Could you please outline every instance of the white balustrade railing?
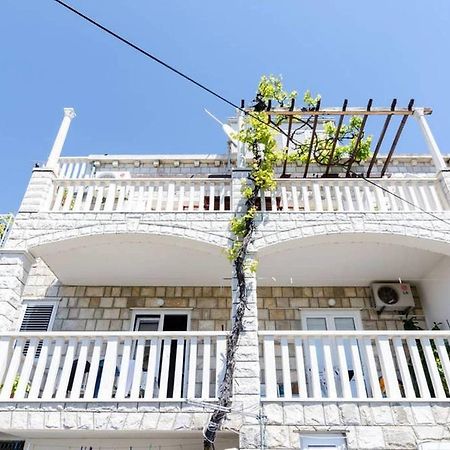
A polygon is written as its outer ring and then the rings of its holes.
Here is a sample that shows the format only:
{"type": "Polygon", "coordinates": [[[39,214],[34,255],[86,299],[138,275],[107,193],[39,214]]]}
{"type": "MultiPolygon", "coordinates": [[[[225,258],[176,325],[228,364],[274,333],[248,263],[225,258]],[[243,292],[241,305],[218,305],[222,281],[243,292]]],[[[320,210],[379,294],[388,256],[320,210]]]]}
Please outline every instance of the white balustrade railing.
{"type": "Polygon", "coordinates": [[[57,179],[54,183],[55,188],[50,207],[50,211],[77,212],[144,212],[207,211],[230,211],[231,183],[229,179],[179,179],[159,178],[137,179],[90,179],[57,179]]]}
{"type": "Polygon", "coordinates": [[[58,174],[59,178],[66,179],[75,178],[73,179],[82,178],[91,178],[94,176],[95,168],[93,165],[93,159],[86,157],[64,157],[59,159],[58,166],[59,164],[58,174]]]}
{"type": "Polygon", "coordinates": [[[38,402],[66,401],[101,402],[180,401],[188,399],[215,400],[225,365],[226,335],[222,332],[174,332],[90,333],[86,332],[74,333],[36,333],[3,333],[0,337],[0,402],[38,402]]]}
{"type": "Polygon", "coordinates": [[[329,332],[297,331],[259,331],[262,348],[262,369],[264,373],[262,383],[262,400],[303,401],[311,400],[330,401],[341,401],[345,400],[360,401],[406,401],[410,402],[431,400],[450,401],[450,331],[412,331],[408,332],[396,331],[388,332],[367,331],[329,332]]]}
{"type": "Polygon", "coordinates": [[[278,179],[276,191],[263,193],[261,207],[262,211],[273,211],[352,212],[356,211],[367,212],[379,212],[418,211],[412,204],[425,210],[438,212],[448,209],[448,204],[442,192],[438,182],[435,178],[391,179],[393,178],[370,179],[370,182],[362,179],[344,178],[321,178],[317,179],[278,179]],[[399,198],[406,199],[409,203],[403,201],[399,198]],[[386,191],[391,192],[397,196],[392,195],[386,191]],[[376,183],[378,187],[370,183],[376,183]]]}

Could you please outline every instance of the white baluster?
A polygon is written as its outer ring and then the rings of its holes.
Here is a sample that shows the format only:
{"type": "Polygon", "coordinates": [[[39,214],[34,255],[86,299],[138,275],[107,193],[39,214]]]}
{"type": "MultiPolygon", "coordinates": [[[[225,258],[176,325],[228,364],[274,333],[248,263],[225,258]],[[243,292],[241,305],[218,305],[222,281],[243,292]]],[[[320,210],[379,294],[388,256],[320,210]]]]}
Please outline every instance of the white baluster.
{"type": "Polygon", "coordinates": [[[302,339],[296,337],[294,342],[295,346],[296,367],[297,375],[297,379],[299,395],[300,398],[308,398],[305,370],[303,346],[302,339]]]}
{"type": "Polygon", "coordinates": [[[421,398],[427,399],[431,398],[424,370],[422,365],[422,361],[418,349],[416,340],[412,338],[408,338],[407,342],[412,363],[419,389],[421,398]]]}
{"type": "MultiPolygon", "coordinates": [[[[134,368],[132,381],[131,385],[131,389],[130,398],[138,400],[140,396],[141,385],[141,381],[143,369],[143,362],[146,340],[145,338],[139,338],[136,343],[136,351],[134,363],[134,368]]],[[[162,372],[162,377],[167,378],[168,374],[168,370],[167,372],[162,372]]]]}
{"type": "Polygon", "coordinates": [[[353,212],[355,209],[353,203],[352,195],[351,193],[350,186],[346,185],[344,185],[344,193],[346,201],[346,211],[353,212]]]}
{"type": "Polygon", "coordinates": [[[28,399],[37,400],[41,392],[41,386],[47,363],[49,353],[49,349],[51,345],[51,341],[48,339],[43,339],[42,344],[40,349],[37,363],[35,371],[33,377],[31,381],[30,391],[28,395],[28,399]]]}
{"type": "Polygon", "coordinates": [[[321,212],[323,209],[322,200],[321,195],[319,182],[314,182],[313,184],[313,188],[315,207],[315,211],[321,212]]]}
{"type": "Polygon", "coordinates": [[[54,203],[51,209],[53,211],[60,211],[62,208],[63,197],[65,192],[65,186],[61,183],[57,188],[55,199],[54,203]]]}
{"type": "Polygon", "coordinates": [[[189,359],[188,382],[188,389],[187,398],[192,399],[196,398],[196,390],[195,392],[196,384],[197,357],[197,337],[190,337],[189,354],[189,359]]]}
{"type": "Polygon", "coordinates": [[[85,372],[86,372],[87,358],[90,345],[90,339],[83,339],[81,342],[80,347],[73,383],[70,394],[70,399],[79,399],[83,380],[85,372]]]}
{"type": "Polygon", "coordinates": [[[129,371],[130,365],[130,359],[132,346],[132,342],[131,338],[125,338],[122,348],[122,354],[118,381],[117,385],[117,389],[115,397],[117,399],[124,399],[128,393],[126,390],[128,386],[129,371]]]}
{"type": "Polygon", "coordinates": [[[123,212],[124,208],[125,196],[127,188],[125,184],[123,182],[117,187],[118,191],[118,195],[117,206],[116,208],[117,212],[123,212]]]}
{"type": "Polygon", "coordinates": [[[21,371],[18,376],[19,380],[16,391],[14,394],[14,399],[19,400],[24,399],[26,394],[27,386],[29,386],[30,375],[33,367],[34,361],[35,356],[39,341],[35,338],[31,338],[26,354],[25,360],[21,371]]]}
{"type": "Polygon", "coordinates": [[[386,200],[385,194],[386,195],[390,195],[385,193],[381,188],[377,187],[375,187],[375,194],[377,201],[378,211],[385,212],[383,211],[387,211],[386,200]]]}
{"type": "Polygon", "coordinates": [[[66,353],[64,357],[64,361],[57,389],[55,399],[62,401],[66,398],[67,394],[67,389],[71,371],[72,369],[75,353],[76,353],[77,343],[76,339],[71,338],[68,343],[66,350],[66,353]]]}
{"type": "Polygon", "coordinates": [[[349,373],[347,361],[346,350],[343,338],[337,338],[336,341],[337,354],[338,358],[339,370],[339,375],[341,386],[341,394],[344,399],[349,399],[353,397],[350,385],[349,373]]]}
{"type": "Polygon", "coordinates": [[[336,385],[335,381],[332,354],[332,349],[331,340],[328,338],[323,338],[323,348],[325,371],[326,382],[327,392],[327,398],[336,398],[337,396],[336,385]]]}
{"type": "Polygon", "coordinates": [[[226,336],[218,336],[216,342],[216,397],[220,396],[219,395],[219,390],[225,373],[226,367],[226,336]]]}
{"type": "Polygon", "coordinates": [[[182,396],[182,380],[184,361],[184,352],[185,342],[184,338],[177,338],[177,344],[175,362],[174,380],[173,389],[173,398],[181,400],[182,396]]]}
{"type": "Polygon", "coordinates": [[[281,354],[282,372],[283,380],[284,400],[288,400],[292,398],[292,389],[290,372],[289,351],[288,345],[288,341],[286,337],[282,337],[280,341],[281,349],[281,354]]]}
{"type": "Polygon", "coordinates": [[[277,398],[276,364],[275,355],[274,336],[265,336],[263,345],[264,353],[265,384],[266,398],[270,400],[273,400],[277,398]]]}
{"type": "Polygon", "coordinates": [[[95,200],[95,202],[93,210],[94,211],[96,212],[101,211],[102,207],[103,199],[104,186],[100,185],[96,187],[95,200]]]}
{"type": "Polygon", "coordinates": [[[154,188],[154,187],[155,186],[151,185],[148,188],[147,200],[146,203],[145,210],[148,212],[152,211],[153,209],[154,188]]]}
{"type": "MultiPolygon", "coordinates": [[[[400,210],[405,211],[410,211],[410,205],[407,203],[403,201],[399,201],[399,206],[400,210]]],[[[398,189],[398,193],[401,198],[406,199],[406,194],[403,186],[399,184],[398,189]]]]}
{"type": "Polygon", "coordinates": [[[74,187],[72,186],[68,186],[66,193],[66,195],[64,200],[64,204],[61,210],[66,212],[73,209],[73,205],[72,201],[74,192],[74,187]]]}
{"type": "Polygon", "coordinates": [[[356,381],[356,389],[358,398],[363,399],[367,398],[365,387],[364,378],[362,368],[362,364],[360,355],[359,350],[358,342],[356,338],[353,338],[349,340],[350,342],[350,346],[352,358],[354,374],[354,377],[356,381]]]}
{"type": "Polygon", "coordinates": [[[364,189],[364,193],[366,198],[367,206],[367,210],[368,212],[372,212],[375,211],[376,202],[375,202],[373,198],[373,194],[369,186],[365,186],[364,189]]]}
{"type": "Polygon", "coordinates": [[[103,368],[100,382],[99,391],[99,398],[102,400],[108,400],[112,398],[112,389],[114,385],[115,380],[116,368],[116,363],[118,351],[118,339],[114,337],[107,339],[107,344],[105,353],[105,357],[103,363],[103,368]]]}
{"type": "Polygon", "coordinates": [[[341,212],[344,211],[344,207],[342,199],[342,193],[339,185],[337,184],[333,186],[334,188],[336,199],[337,207],[337,211],[341,212]]]}
{"type": "Polygon", "coordinates": [[[281,187],[281,199],[282,203],[281,207],[283,211],[287,211],[289,210],[288,197],[286,187],[284,184],[281,187]]]}
{"type": "Polygon", "coordinates": [[[74,205],[73,210],[79,212],[77,211],[81,211],[82,207],[82,203],[84,195],[85,189],[83,185],[77,187],[74,205]]]}
{"type": "Polygon", "coordinates": [[[432,383],[435,397],[440,398],[446,398],[445,392],[443,388],[442,383],[439,372],[437,367],[436,360],[429,338],[422,338],[421,341],[422,346],[425,357],[427,367],[432,383]]]}
{"type": "Polygon", "coordinates": [[[318,356],[317,349],[317,345],[320,345],[320,339],[316,339],[308,338],[308,350],[310,362],[311,381],[312,387],[312,396],[314,399],[318,399],[322,398],[321,386],[319,372],[318,356]]]}
{"type": "Polygon", "coordinates": [[[168,189],[167,200],[166,211],[174,211],[174,207],[175,189],[175,184],[172,180],[168,185],[168,189]]]}
{"type": "Polygon", "coordinates": [[[172,338],[164,338],[163,341],[163,352],[161,369],[160,390],[159,395],[160,399],[167,399],[168,378],[167,374],[169,373],[170,361],[170,354],[172,338]]]}
{"type": "Polygon", "coordinates": [[[362,212],[362,211],[366,210],[364,208],[363,196],[361,192],[360,187],[359,185],[355,184],[354,187],[355,199],[356,197],[357,210],[362,212]]]}
{"type": "Polygon", "coordinates": [[[326,205],[327,211],[333,212],[334,210],[333,202],[331,193],[331,189],[329,185],[327,183],[325,186],[324,184],[324,189],[326,201],[326,205]]]}
{"type": "Polygon", "coordinates": [[[102,347],[103,346],[101,338],[96,338],[94,345],[90,365],[89,373],[87,381],[85,394],[83,399],[92,400],[98,394],[95,390],[96,383],[99,370],[99,366],[102,347]]]}
{"type": "Polygon", "coordinates": [[[158,364],[157,359],[159,356],[159,342],[158,338],[152,338],[150,342],[149,355],[148,365],[147,370],[147,377],[145,389],[145,396],[143,397],[150,399],[154,397],[154,391],[155,383],[157,375],[157,368],[158,364]]]}
{"type": "MultiPolygon", "coordinates": [[[[189,198],[188,211],[194,211],[195,193],[195,189],[193,184],[191,184],[189,190],[189,198]]],[[[210,201],[211,203],[211,199],[210,197],[210,201]]]]}
{"type": "Polygon", "coordinates": [[[429,186],[429,190],[434,203],[434,210],[439,212],[443,210],[443,207],[435,187],[433,183],[432,185],[429,186]]]}
{"type": "Polygon", "coordinates": [[[209,390],[210,386],[210,362],[211,348],[210,344],[211,340],[210,337],[204,337],[203,357],[203,361],[202,382],[202,399],[208,399],[210,396],[209,390]]]}
{"type": "Polygon", "coordinates": [[[199,201],[198,210],[200,211],[204,211],[205,195],[205,186],[203,182],[201,182],[199,190],[199,201]]]}
{"type": "Polygon", "coordinates": [[[220,204],[219,209],[221,212],[225,211],[225,187],[223,183],[220,186],[220,204]]]}
{"type": "Polygon", "coordinates": [[[299,197],[298,199],[299,194],[295,185],[292,185],[292,191],[293,209],[295,211],[299,211],[299,197]]]}
{"type": "Polygon", "coordinates": [[[423,200],[424,209],[427,211],[432,211],[432,208],[429,201],[428,194],[426,187],[426,186],[421,185],[420,187],[419,185],[419,191],[423,200]]]}
{"type": "Polygon", "coordinates": [[[94,189],[95,189],[93,185],[88,185],[86,197],[84,201],[83,211],[85,211],[86,212],[91,210],[92,198],[93,200],[94,193],[94,189]]]}
{"type": "Polygon", "coordinates": [[[181,184],[179,189],[178,204],[178,211],[183,211],[184,209],[185,190],[184,184],[181,184]]]}
{"type": "Polygon", "coordinates": [[[160,182],[158,186],[157,194],[156,207],[156,211],[158,212],[162,212],[163,197],[164,191],[164,187],[162,182],[160,182]]]}
{"type": "Polygon", "coordinates": [[[0,399],[5,400],[9,399],[12,393],[12,389],[18,375],[18,373],[24,348],[24,339],[19,337],[16,342],[12,357],[10,361],[3,385],[0,392],[0,399]]]}
{"type": "Polygon", "coordinates": [[[109,212],[113,211],[115,201],[116,193],[116,187],[115,183],[111,182],[108,187],[108,189],[106,195],[106,199],[104,207],[104,211],[108,211],[109,212]]]}
{"type": "Polygon", "coordinates": [[[402,338],[393,338],[393,344],[395,352],[397,364],[398,364],[403,387],[406,398],[410,399],[414,399],[416,397],[406,357],[402,338]]]}
{"type": "Polygon", "coordinates": [[[209,211],[214,211],[215,197],[215,187],[214,183],[210,183],[209,190],[209,196],[210,194],[209,201],[209,211]]]}
{"type": "Polygon", "coordinates": [[[390,185],[388,188],[388,189],[392,194],[388,194],[387,195],[389,202],[391,206],[391,211],[398,211],[399,209],[397,206],[396,198],[393,194],[396,194],[396,186],[394,185],[390,185]]]}
{"type": "Polygon", "coordinates": [[[368,373],[370,381],[371,390],[372,398],[378,399],[382,398],[376,362],[373,349],[372,342],[371,338],[364,338],[363,343],[365,351],[367,368],[368,373]]]}
{"type": "Polygon", "coordinates": [[[447,384],[447,387],[450,388],[450,364],[449,355],[447,349],[447,347],[443,339],[439,338],[438,337],[435,341],[436,346],[441,364],[442,364],[443,372],[445,376],[445,380],[447,384]]]}
{"type": "MultiPolygon", "coordinates": [[[[408,186],[408,191],[411,198],[411,202],[415,205],[423,207],[421,206],[423,206],[419,201],[416,193],[416,189],[414,185],[410,184],[408,186]]],[[[416,208],[415,208],[416,210],[418,209],[416,208]]]]}
{"type": "Polygon", "coordinates": [[[11,339],[8,337],[4,336],[0,336],[0,385],[3,385],[3,379],[8,367],[10,361],[10,355],[11,339]]]}
{"type": "Polygon", "coordinates": [[[382,368],[383,378],[386,388],[386,397],[391,398],[397,399],[401,397],[401,395],[397,378],[394,362],[390,345],[390,341],[388,337],[382,336],[376,339],[381,368],[382,368]]]}
{"type": "Polygon", "coordinates": [[[302,192],[302,197],[303,201],[304,211],[310,211],[309,194],[308,186],[304,185],[303,184],[301,188],[302,192]]]}
{"type": "Polygon", "coordinates": [[[60,368],[60,363],[62,352],[65,342],[63,339],[59,338],[55,342],[53,348],[53,353],[51,356],[51,361],[43,391],[42,398],[44,400],[48,400],[52,399],[54,394],[56,390],[56,380],[58,372],[60,368]]]}

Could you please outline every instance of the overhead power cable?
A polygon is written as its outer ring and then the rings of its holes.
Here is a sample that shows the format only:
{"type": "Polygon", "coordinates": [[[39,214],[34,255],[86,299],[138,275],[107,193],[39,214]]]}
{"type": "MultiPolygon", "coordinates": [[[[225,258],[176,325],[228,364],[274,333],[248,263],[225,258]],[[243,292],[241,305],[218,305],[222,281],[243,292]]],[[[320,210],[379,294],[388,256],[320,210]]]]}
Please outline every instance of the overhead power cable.
{"type": "MultiPolygon", "coordinates": [[[[169,70],[205,91],[222,101],[245,114],[267,125],[276,131],[290,138],[285,131],[271,123],[264,121],[257,116],[246,110],[205,85],[197,81],[156,56],[137,45],[84,14],[61,0],[53,0],[57,3],[86,21],[110,35],[169,70]]],[[[373,182],[367,178],[352,171],[351,173],[391,195],[438,220],[450,225],[450,223],[432,213],[427,211],[404,198],[373,182]]]]}

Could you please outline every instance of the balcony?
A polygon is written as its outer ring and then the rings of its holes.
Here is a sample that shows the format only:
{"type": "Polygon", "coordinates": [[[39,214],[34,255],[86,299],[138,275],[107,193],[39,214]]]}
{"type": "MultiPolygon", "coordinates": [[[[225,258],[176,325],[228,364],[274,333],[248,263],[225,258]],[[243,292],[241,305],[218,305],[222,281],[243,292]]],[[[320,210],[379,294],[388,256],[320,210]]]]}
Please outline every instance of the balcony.
{"type": "Polygon", "coordinates": [[[218,381],[223,374],[225,357],[226,337],[224,332],[166,332],[150,333],[144,332],[122,333],[69,333],[56,332],[52,333],[3,333],[0,337],[0,402],[169,402],[187,400],[214,401],[217,395],[218,381]]]}
{"type": "MultiPolygon", "coordinates": [[[[231,180],[227,178],[136,178],[132,179],[92,178],[63,179],[54,180],[54,193],[50,203],[50,212],[190,212],[196,211],[227,212],[231,211],[231,180]]],[[[263,193],[259,200],[259,209],[266,212],[280,211],[299,212],[404,212],[421,210],[437,212],[449,210],[448,202],[436,178],[386,178],[367,181],[362,179],[346,178],[293,179],[278,179],[276,191],[263,193]]]]}
{"type": "Polygon", "coordinates": [[[441,402],[450,400],[449,388],[450,384],[450,333],[446,331],[347,331],[343,332],[285,331],[260,331],[259,335],[263,350],[262,365],[264,372],[264,381],[262,396],[262,401],[346,401],[365,402],[369,401],[412,402],[436,400],[441,402]]]}

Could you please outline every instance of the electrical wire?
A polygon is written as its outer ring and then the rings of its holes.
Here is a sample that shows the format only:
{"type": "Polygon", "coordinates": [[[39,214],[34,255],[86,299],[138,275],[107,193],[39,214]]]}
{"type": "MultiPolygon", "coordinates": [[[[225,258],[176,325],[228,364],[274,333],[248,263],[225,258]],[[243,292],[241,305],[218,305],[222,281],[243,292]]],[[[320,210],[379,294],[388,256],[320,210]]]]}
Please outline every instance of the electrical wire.
{"type": "MultiPolygon", "coordinates": [[[[197,81],[171,65],[118,34],[69,5],[61,0],[53,0],[58,4],[110,35],[169,70],[229,105],[247,115],[269,126],[269,127],[291,139],[284,130],[274,124],[265,122],[257,116],[246,110],[205,85],[197,81]]],[[[385,188],[363,176],[351,171],[351,173],[387,193],[407,204],[423,212],[431,217],[444,223],[450,226],[449,222],[402,197],[385,188]]],[[[295,143],[293,139],[291,140],[295,143]]]]}
{"type": "Polygon", "coordinates": [[[272,123],[268,123],[252,113],[231,101],[202,83],[197,81],[151,53],[103,25],[71,6],[61,0],[53,0],[57,3],[86,21],[110,35],[161,65],[172,72],[188,81],[203,90],[236,109],[249,116],[268,126],[276,131],[281,133],[289,138],[286,132],[272,123]]]}

